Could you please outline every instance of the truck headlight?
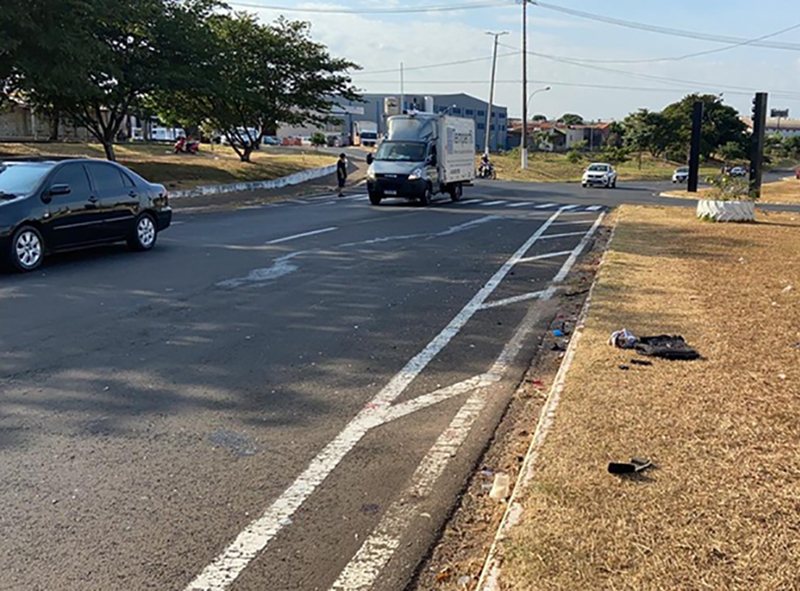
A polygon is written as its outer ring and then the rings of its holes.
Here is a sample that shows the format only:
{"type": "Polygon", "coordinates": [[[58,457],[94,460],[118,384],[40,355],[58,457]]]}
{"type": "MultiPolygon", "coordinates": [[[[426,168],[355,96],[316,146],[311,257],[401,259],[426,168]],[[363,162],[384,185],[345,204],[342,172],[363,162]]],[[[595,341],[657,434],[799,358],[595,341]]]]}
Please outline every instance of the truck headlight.
{"type": "Polygon", "coordinates": [[[422,178],[423,174],[423,172],[422,168],[418,168],[414,170],[413,170],[409,176],[408,179],[410,181],[418,180],[422,178]]]}
{"type": "Polygon", "coordinates": [[[376,175],[374,170],[372,166],[370,166],[366,174],[366,178],[371,181],[377,180],[376,179],[376,175]]]}

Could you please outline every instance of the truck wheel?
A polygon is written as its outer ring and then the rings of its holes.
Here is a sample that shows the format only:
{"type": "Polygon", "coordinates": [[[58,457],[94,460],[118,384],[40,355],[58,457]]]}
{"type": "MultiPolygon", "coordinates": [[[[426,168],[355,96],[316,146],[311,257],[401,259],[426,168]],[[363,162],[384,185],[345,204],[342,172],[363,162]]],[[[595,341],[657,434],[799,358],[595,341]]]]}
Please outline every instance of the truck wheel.
{"type": "Polygon", "coordinates": [[[369,192],[369,199],[371,204],[376,206],[381,204],[381,199],[382,199],[380,194],[376,192],[369,192]]]}
{"type": "Polygon", "coordinates": [[[432,200],[432,192],[430,186],[426,186],[424,191],[419,200],[422,206],[429,206],[432,200]]]}
{"type": "Polygon", "coordinates": [[[455,184],[450,187],[450,196],[452,201],[455,202],[459,201],[462,198],[463,188],[461,184],[455,184]]]}

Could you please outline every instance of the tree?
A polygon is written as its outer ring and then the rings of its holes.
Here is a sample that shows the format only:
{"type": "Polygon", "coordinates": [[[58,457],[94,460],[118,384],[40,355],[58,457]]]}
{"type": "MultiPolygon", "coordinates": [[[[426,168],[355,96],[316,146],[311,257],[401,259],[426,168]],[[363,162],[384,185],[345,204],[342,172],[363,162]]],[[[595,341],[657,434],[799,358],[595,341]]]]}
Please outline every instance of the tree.
{"type": "Polygon", "coordinates": [[[203,60],[203,26],[217,4],[212,0],[69,0],[42,0],[26,4],[24,21],[29,23],[28,35],[18,48],[15,58],[19,77],[18,90],[34,105],[50,113],[64,113],[89,131],[102,145],[108,159],[115,159],[114,144],[131,111],[151,92],[182,89],[195,80],[191,74],[203,60]]]}
{"type": "Polygon", "coordinates": [[[784,147],[787,153],[787,157],[796,158],[800,157],[800,136],[796,135],[785,137],[783,141],[784,147]]]}
{"type": "Polygon", "coordinates": [[[629,160],[629,152],[626,148],[613,146],[606,146],[601,151],[603,159],[612,164],[620,164],[629,160]]]}
{"type": "Polygon", "coordinates": [[[311,144],[315,147],[320,148],[318,147],[323,147],[327,145],[327,138],[323,133],[318,131],[314,133],[311,137],[311,144]]]}
{"type": "Polygon", "coordinates": [[[740,143],[736,142],[730,141],[719,147],[717,151],[717,155],[722,158],[725,163],[745,158],[745,153],[740,143]]]}
{"type": "Polygon", "coordinates": [[[624,145],[625,137],[625,128],[621,122],[613,121],[609,124],[608,135],[606,142],[607,145],[614,147],[621,147],[624,145]]]}
{"type": "Polygon", "coordinates": [[[244,163],[250,161],[250,155],[268,131],[276,129],[280,123],[298,126],[309,124],[323,124],[330,121],[334,95],[353,100],[359,99],[346,71],[359,67],[347,60],[331,57],[326,47],[310,38],[308,23],[280,19],[269,25],[260,24],[253,15],[241,14],[219,14],[209,20],[214,35],[212,56],[203,69],[204,84],[202,88],[160,96],[157,102],[162,105],[166,102],[176,116],[196,117],[209,122],[218,131],[230,137],[232,146],[244,163]]]}
{"type": "Polygon", "coordinates": [[[558,119],[558,123],[563,123],[567,125],[578,125],[583,124],[584,120],[580,115],[571,113],[566,113],[558,119]]]}
{"type": "Polygon", "coordinates": [[[532,121],[537,122],[547,121],[548,120],[546,115],[542,114],[536,114],[532,117],[532,121]]]}
{"type": "Polygon", "coordinates": [[[655,158],[661,157],[676,140],[677,136],[677,130],[674,124],[662,114],[644,109],[640,110],[627,116],[623,122],[625,144],[630,150],[638,152],[639,165],[641,169],[642,153],[647,151],[655,158]]]}
{"type": "Polygon", "coordinates": [[[701,130],[700,153],[705,161],[722,146],[729,142],[733,142],[742,145],[746,142],[746,136],[747,127],[741,120],[737,111],[733,108],[724,104],[719,96],[708,94],[703,95],[693,94],[686,96],[680,101],[667,106],[662,112],[676,131],[675,137],[671,141],[667,151],[676,155],[683,155],[683,159],[687,159],[691,140],[693,104],[697,101],[704,103],[704,110],[701,130]]]}

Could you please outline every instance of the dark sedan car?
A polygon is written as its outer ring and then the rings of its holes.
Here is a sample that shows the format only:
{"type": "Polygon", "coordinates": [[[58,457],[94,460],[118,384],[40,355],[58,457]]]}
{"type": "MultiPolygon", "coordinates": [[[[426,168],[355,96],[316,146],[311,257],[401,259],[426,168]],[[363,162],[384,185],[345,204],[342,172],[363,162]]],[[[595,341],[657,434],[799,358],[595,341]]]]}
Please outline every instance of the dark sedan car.
{"type": "Polygon", "coordinates": [[[45,254],[57,251],[125,240],[134,250],[149,250],[155,245],[158,233],[170,226],[172,213],[168,203],[168,194],[164,186],[150,183],[121,165],[111,162],[87,159],[59,161],[14,161],[0,162],[0,253],[12,266],[21,271],[32,271],[40,265],[45,254]]]}

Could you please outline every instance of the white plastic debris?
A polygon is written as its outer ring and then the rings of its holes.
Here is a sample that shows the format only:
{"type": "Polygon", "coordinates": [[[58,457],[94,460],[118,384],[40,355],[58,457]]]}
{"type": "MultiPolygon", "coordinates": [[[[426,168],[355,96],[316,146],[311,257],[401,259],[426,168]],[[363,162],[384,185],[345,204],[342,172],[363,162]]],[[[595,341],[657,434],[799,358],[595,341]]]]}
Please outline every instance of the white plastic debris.
{"type": "Polygon", "coordinates": [[[504,473],[496,473],[493,485],[489,495],[492,498],[499,501],[503,501],[508,498],[510,490],[510,479],[508,475],[504,473]]]}
{"type": "Polygon", "coordinates": [[[627,329],[623,328],[624,329],[613,332],[608,341],[608,345],[624,349],[632,349],[638,341],[637,337],[627,329]]]}

